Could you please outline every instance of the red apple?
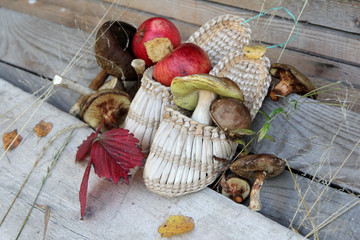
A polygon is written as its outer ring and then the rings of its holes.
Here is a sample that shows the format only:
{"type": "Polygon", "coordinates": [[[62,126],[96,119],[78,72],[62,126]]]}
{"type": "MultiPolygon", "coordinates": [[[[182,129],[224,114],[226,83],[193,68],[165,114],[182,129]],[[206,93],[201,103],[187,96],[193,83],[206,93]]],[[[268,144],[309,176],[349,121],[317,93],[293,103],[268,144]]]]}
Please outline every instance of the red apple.
{"type": "Polygon", "coordinates": [[[170,54],[165,57],[154,66],[153,74],[153,78],[157,81],[166,86],[170,86],[172,79],[178,76],[183,76],[195,74],[208,73],[212,69],[210,58],[204,50],[198,46],[192,43],[184,43],[178,47],[170,54]]]}
{"type": "Polygon", "coordinates": [[[181,41],[181,37],[179,32],[175,25],[170,21],[164,18],[159,17],[155,17],[147,20],[141,24],[134,36],[132,43],[132,50],[136,58],[143,59],[146,63],[147,66],[151,66],[160,60],[178,46],[180,45],[181,41]]]}

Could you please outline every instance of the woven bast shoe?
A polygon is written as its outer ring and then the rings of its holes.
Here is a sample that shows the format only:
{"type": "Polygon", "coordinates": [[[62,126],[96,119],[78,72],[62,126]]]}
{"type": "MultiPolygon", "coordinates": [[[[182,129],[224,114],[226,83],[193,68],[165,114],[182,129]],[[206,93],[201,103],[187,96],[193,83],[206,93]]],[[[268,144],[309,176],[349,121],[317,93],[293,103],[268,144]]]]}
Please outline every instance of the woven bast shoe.
{"type": "Polygon", "coordinates": [[[238,144],[227,139],[224,132],[217,127],[203,125],[193,120],[187,116],[176,106],[165,106],[164,118],[155,136],[144,170],[144,182],[148,189],[154,192],[167,197],[174,197],[201,190],[210,184],[216,179],[223,164],[213,159],[213,155],[223,158],[228,159],[232,158],[238,144]]]}
{"type": "MultiPolygon", "coordinates": [[[[171,96],[170,88],[164,86],[152,79],[152,72],[153,68],[149,68],[144,73],[141,85],[130,106],[129,112],[125,121],[124,128],[128,129],[141,143],[143,151],[147,153],[151,145],[155,133],[162,119],[161,113],[164,111],[163,106],[173,104],[171,96]]],[[[199,46],[208,53],[213,66],[226,55],[235,50],[241,50],[243,46],[248,44],[251,31],[247,23],[240,25],[245,20],[239,16],[231,15],[225,15],[214,18],[206,23],[187,40],[199,46]]]]}
{"type": "MultiPolygon", "coordinates": [[[[226,164],[217,161],[212,157],[215,156],[230,161],[234,155],[236,150],[237,144],[228,139],[223,131],[217,127],[204,125],[194,121],[174,106],[165,107],[164,119],[160,124],[159,128],[155,135],[145,166],[143,174],[145,184],[149,190],[164,196],[171,197],[180,196],[189,193],[198,191],[204,188],[213,182],[220,174],[219,169],[226,164]]],[[[271,81],[269,72],[270,62],[268,58],[264,56],[257,59],[251,59],[245,56],[243,51],[237,51],[228,55],[217,64],[210,73],[217,76],[229,78],[238,84],[244,95],[244,103],[248,108],[253,119],[259,110],[266,95],[271,81]]]]}
{"type": "Polygon", "coordinates": [[[211,60],[212,65],[214,66],[223,58],[232,52],[242,50],[244,46],[248,45],[251,37],[251,31],[250,27],[248,23],[242,23],[246,20],[239,16],[229,14],[225,15],[222,15],[214,18],[202,25],[199,30],[192,34],[187,41],[195,44],[199,46],[206,51],[209,56],[211,60]]]}
{"type": "Polygon", "coordinates": [[[254,119],[259,109],[261,108],[263,101],[267,94],[271,81],[271,75],[269,74],[270,64],[270,60],[265,56],[263,56],[258,59],[251,59],[246,56],[245,55],[242,50],[240,51],[235,51],[231,53],[219,61],[219,63],[211,70],[210,74],[220,77],[227,77],[233,81],[236,82],[242,91],[245,99],[244,103],[249,110],[251,115],[252,119],[254,119]]]}

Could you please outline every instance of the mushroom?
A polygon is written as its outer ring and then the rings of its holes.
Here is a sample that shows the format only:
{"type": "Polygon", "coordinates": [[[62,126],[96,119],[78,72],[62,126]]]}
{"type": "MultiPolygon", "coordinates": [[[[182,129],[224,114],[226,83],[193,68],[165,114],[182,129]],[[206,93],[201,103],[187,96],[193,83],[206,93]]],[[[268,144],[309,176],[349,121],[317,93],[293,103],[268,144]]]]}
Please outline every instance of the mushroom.
{"type": "MultiPolygon", "coordinates": [[[[56,75],[55,75],[52,83],[56,86],[60,86],[74,91],[82,95],[80,107],[80,115],[84,122],[88,123],[92,127],[95,129],[104,121],[104,124],[101,130],[101,132],[114,128],[120,127],[124,120],[127,114],[130,104],[130,96],[126,93],[122,91],[115,89],[103,89],[95,91],[69,79],[56,75]]],[[[115,81],[111,81],[108,85],[112,86],[116,85],[115,81]]]]}
{"type": "Polygon", "coordinates": [[[231,164],[230,169],[232,171],[236,174],[247,179],[255,179],[253,186],[250,193],[250,203],[249,208],[254,211],[258,211],[261,210],[262,206],[260,198],[260,192],[264,182],[266,178],[270,178],[276,176],[280,174],[284,171],[285,166],[285,162],[281,159],[274,155],[270,154],[255,154],[241,157],[235,161],[231,164]]]}
{"type": "Polygon", "coordinates": [[[227,171],[221,178],[219,192],[221,192],[221,194],[230,198],[237,203],[241,203],[242,202],[249,196],[250,190],[250,185],[248,180],[242,178],[230,171],[227,171]]]}
{"type": "Polygon", "coordinates": [[[240,100],[232,98],[228,98],[224,98],[216,99],[211,103],[210,110],[210,114],[212,119],[217,126],[221,129],[231,138],[240,138],[243,136],[235,131],[238,129],[250,129],[252,120],[250,113],[248,109],[240,100]]]}
{"type": "Polygon", "coordinates": [[[95,49],[95,54],[97,62],[102,69],[96,77],[89,87],[90,89],[97,90],[105,81],[109,75],[116,77],[122,80],[137,80],[137,74],[135,70],[131,65],[131,63],[134,58],[131,49],[131,42],[136,32],[136,28],[127,23],[119,21],[107,21],[99,29],[96,36],[95,49]]]}
{"type": "Polygon", "coordinates": [[[211,125],[212,122],[211,117],[209,112],[211,103],[218,95],[226,97],[229,97],[244,101],[242,92],[236,83],[225,77],[218,77],[207,74],[196,74],[180,77],[176,77],[172,80],[171,87],[171,91],[173,95],[173,99],[175,104],[180,107],[190,111],[194,110],[191,118],[200,123],[206,125],[211,125]]]}
{"type": "Polygon", "coordinates": [[[303,74],[296,69],[290,65],[277,63],[272,63],[270,70],[270,74],[276,78],[280,78],[280,82],[271,90],[270,89],[269,94],[270,98],[274,101],[278,101],[280,95],[284,97],[291,93],[305,94],[311,92],[315,92],[312,96],[315,100],[317,96],[315,88],[311,81],[303,74]]]}
{"type": "Polygon", "coordinates": [[[89,97],[82,109],[81,114],[83,121],[87,123],[92,127],[96,129],[104,120],[103,128],[102,126],[101,132],[115,128],[119,128],[124,121],[128,111],[130,104],[130,98],[128,94],[122,91],[108,89],[104,89],[97,92],[89,97]]]}

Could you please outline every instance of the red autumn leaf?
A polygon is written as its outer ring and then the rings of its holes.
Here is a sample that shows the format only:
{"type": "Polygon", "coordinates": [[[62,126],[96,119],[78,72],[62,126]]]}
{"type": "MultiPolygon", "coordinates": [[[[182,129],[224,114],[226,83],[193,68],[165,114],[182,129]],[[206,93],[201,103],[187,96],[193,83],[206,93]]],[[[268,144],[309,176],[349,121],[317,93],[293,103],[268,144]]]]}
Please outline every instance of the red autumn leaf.
{"type": "Polygon", "coordinates": [[[137,166],[141,166],[145,155],[142,153],[141,148],[136,145],[140,142],[127,130],[122,128],[120,129],[112,129],[100,135],[98,133],[92,133],[82,144],[79,148],[76,157],[77,161],[81,160],[86,157],[91,149],[90,161],[85,171],[81,185],[79,195],[81,210],[81,218],[83,219],[85,212],[88,181],[90,172],[91,165],[93,165],[95,172],[99,177],[103,177],[116,183],[123,179],[128,184],[128,174],[131,169],[137,166]]]}
{"type": "Polygon", "coordinates": [[[79,146],[76,156],[76,162],[80,161],[87,157],[90,153],[91,148],[94,140],[96,139],[97,133],[93,133],[89,136],[88,136],[86,140],[79,146]]]}
{"type": "Polygon", "coordinates": [[[87,199],[87,192],[89,176],[90,175],[91,165],[92,161],[90,160],[86,168],[82,181],[80,188],[79,194],[79,198],[81,207],[81,219],[82,221],[85,214],[86,205],[87,199]]]}

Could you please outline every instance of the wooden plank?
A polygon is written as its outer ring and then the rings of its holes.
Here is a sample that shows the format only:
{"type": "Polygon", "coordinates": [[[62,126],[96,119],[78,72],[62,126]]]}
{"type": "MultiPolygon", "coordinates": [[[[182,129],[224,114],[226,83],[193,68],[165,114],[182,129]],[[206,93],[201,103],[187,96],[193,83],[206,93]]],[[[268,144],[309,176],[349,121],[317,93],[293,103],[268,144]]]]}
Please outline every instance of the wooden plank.
{"type": "MultiPolygon", "coordinates": [[[[4,40],[0,46],[0,58],[4,61],[13,63],[20,67],[30,70],[42,75],[52,78],[53,74],[62,72],[71,58],[66,59],[53,57],[44,68],[42,59],[36,56],[42,56],[47,54],[51,56],[59,55],[74,56],[81,44],[87,37],[85,33],[53,23],[31,16],[5,9],[0,9],[1,13],[0,18],[7,18],[2,21],[4,27],[0,33],[0,38],[4,40]],[[64,44],[59,48],[57,47],[53,48],[49,47],[54,42],[51,37],[44,31],[51,28],[51,32],[56,32],[56,41],[64,44]],[[17,35],[12,29],[20,29],[27,37],[19,42],[17,35]],[[38,35],[44,35],[43,41],[49,42],[45,44],[32,44],[38,35]],[[21,45],[22,41],[27,41],[26,50],[29,54],[23,55],[24,49],[21,45]],[[27,26],[28,22],[32,24],[31,31],[21,26],[27,26]],[[4,24],[7,21],[11,22],[11,27],[4,24]],[[17,44],[5,44],[3,43],[19,43],[17,44]],[[67,50],[64,53],[63,49],[67,50]]],[[[356,100],[360,87],[357,81],[360,72],[360,68],[358,67],[333,61],[287,49],[281,61],[292,65],[311,78],[314,82],[316,87],[320,87],[341,80],[343,82],[341,86],[342,90],[335,93],[331,92],[323,94],[319,97],[319,100],[326,100],[330,99],[333,103],[338,103],[338,99],[345,100],[355,103],[353,111],[360,111],[360,102],[356,100]]],[[[81,62],[80,66],[73,68],[71,72],[68,76],[81,82],[87,85],[92,77],[97,73],[98,68],[90,55],[87,62],[81,62]]],[[[280,49],[269,49],[267,54],[272,62],[276,62],[280,54],[280,49]]],[[[190,28],[189,25],[182,24],[176,26],[181,26],[185,29],[191,29],[195,31],[197,27],[190,28]]],[[[71,95],[71,98],[67,98],[67,106],[71,105],[75,95],[71,95]]],[[[2,76],[7,80],[12,82],[19,78],[9,79],[12,77],[2,76]]],[[[89,42],[94,41],[94,38],[90,38],[89,42]]],[[[18,83],[21,84],[20,78],[18,83]]],[[[67,93],[67,97],[71,93],[67,93]]],[[[61,105],[61,100],[58,101],[61,105]]]]}
{"type": "MultiPolygon", "coordinates": [[[[360,49],[354,46],[358,46],[359,36],[355,34],[349,34],[344,32],[331,30],[300,23],[299,26],[299,35],[297,39],[289,44],[288,47],[334,59],[350,62],[357,64],[357,59],[360,49]]],[[[135,1],[121,0],[116,2],[122,6],[128,6],[132,8],[161,15],[197,25],[201,25],[215,16],[230,13],[242,16],[247,19],[257,14],[245,10],[211,3],[188,0],[179,1],[175,2],[170,0],[152,1],[135,1]]],[[[274,18],[270,25],[266,27],[267,20],[263,19],[258,22],[254,21],[250,22],[253,32],[253,40],[262,41],[273,44],[278,44],[282,43],[286,40],[294,25],[292,21],[283,21],[282,19],[274,18]],[[257,27],[253,26],[257,23],[257,27]],[[263,34],[265,30],[266,34],[263,34]]],[[[102,0],[106,2],[112,2],[112,0],[102,0]]]]}
{"type": "MultiPolygon", "coordinates": [[[[36,203],[49,206],[51,210],[51,215],[47,233],[47,239],[154,239],[158,237],[157,228],[171,214],[181,214],[193,217],[195,224],[195,229],[191,232],[173,239],[233,239],[239,236],[247,236],[247,239],[303,239],[302,237],[258,213],[251,212],[247,207],[235,203],[210,189],[206,189],[197,193],[173,199],[163,198],[146,190],[140,173],[128,185],[114,184],[96,177],[93,170],[90,175],[87,213],[85,221],[80,221],[78,195],[79,187],[86,164],[75,164],[74,159],[77,147],[91,131],[87,129],[77,129],[69,144],[61,155],[36,203]]],[[[0,172],[0,216],[3,217],[15,194],[18,190],[32,166],[42,151],[43,147],[56,132],[80,121],[46,103],[44,103],[21,134],[23,140],[17,148],[7,153],[5,158],[1,159],[2,165],[0,172]],[[39,120],[45,120],[51,122],[54,128],[48,136],[40,139],[34,134],[32,128],[39,120]]],[[[35,197],[51,163],[55,154],[63,143],[69,132],[54,141],[47,150],[32,174],[1,228],[0,235],[7,239],[14,239],[35,197]]],[[[30,95],[2,80],[0,80],[0,89],[7,89],[0,93],[1,100],[9,102],[8,106],[0,108],[1,113],[15,106],[12,111],[2,116],[2,129],[7,125],[35,99],[28,100],[30,95]]],[[[19,239],[41,239],[43,232],[43,211],[36,207],[30,217],[19,239]]],[[[12,128],[22,128],[32,111],[28,111],[12,128]]]]}
{"type": "MultiPolygon", "coordinates": [[[[360,193],[359,161],[360,155],[359,137],[360,133],[358,126],[360,118],[360,114],[343,109],[337,108],[308,99],[301,100],[298,95],[292,95],[276,103],[268,99],[264,103],[261,110],[269,114],[275,109],[280,107],[284,109],[289,106],[288,110],[292,112],[289,119],[283,116],[277,117],[271,124],[269,135],[273,137],[275,142],[266,140],[259,143],[253,143],[251,149],[255,152],[266,152],[275,154],[288,160],[291,167],[322,179],[328,181],[355,192],[360,193]],[[299,101],[296,111],[291,111],[294,109],[288,101],[299,101]]],[[[265,117],[259,113],[253,124],[255,132],[262,127],[265,122],[265,117]]]]}
{"type": "MultiPolygon", "coordinates": [[[[7,64],[0,62],[0,77],[8,82],[12,83],[13,85],[22,89],[27,92],[32,93],[37,92],[39,96],[45,91],[41,89],[45,86],[52,83],[47,79],[38,75],[34,74],[7,64]]],[[[53,105],[63,111],[68,112],[71,107],[77,100],[80,95],[66,89],[57,89],[50,97],[47,102],[53,105]]]]}
{"type": "MultiPolygon", "coordinates": [[[[287,227],[292,227],[299,230],[300,233],[305,236],[314,229],[325,223],[329,223],[325,227],[318,232],[319,239],[346,239],[351,240],[356,239],[360,233],[360,229],[357,223],[360,219],[360,198],[356,197],[312,181],[299,175],[294,175],[304,200],[302,203],[301,197],[289,172],[286,171],[276,178],[266,180],[261,193],[263,208],[260,213],[281,224],[287,227]],[[335,218],[335,216],[345,209],[349,209],[344,214],[335,218]],[[328,221],[334,217],[334,221],[328,221]],[[304,207],[305,202],[306,208],[304,207]]],[[[313,234],[309,239],[316,239],[313,234]]]]}
{"type": "MultiPolygon", "coordinates": [[[[247,10],[206,2],[202,2],[191,0],[185,0],[176,2],[169,0],[147,1],[140,1],[118,0],[116,3],[128,10],[121,12],[121,15],[126,19],[127,13],[133,10],[137,10],[142,12],[137,12],[138,17],[134,16],[134,11],[128,19],[134,19],[134,23],[138,26],[141,22],[142,14],[153,14],[160,15],[192,25],[200,26],[213,17],[219,15],[229,13],[241,15],[246,19],[254,16],[255,14],[247,10]]],[[[338,61],[348,62],[358,66],[357,56],[360,54],[360,49],[356,47],[359,39],[359,35],[335,30],[328,29],[304,23],[299,23],[299,36],[297,40],[289,44],[288,47],[300,51],[318,55],[338,61]]],[[[64,8],[60,6],[61,3],[54,5],[50,3],[42,3],[29,5],[27,0],[23,0],[17,1],[3,0],[2,6],[12,9],[42,16],[46,16],[47,20],[58,21],[59,18],[73,26],[75,17],[87,22],[92,22],[94,25],[94,20],[99,18],[102,15],[92,16],[77,16],[76,11],[68,11],[71,6],[67,3],[64,8]]],[[[283,43],[287,39],[294,22],[277,18],[274,19],[269,27],[265,27],[267,21],[264,17],[258,23],[255,28],[256,21],[251,22],[253,33],[253,40],[276,44],[283,43]],[[267,34],[263,34],[265,30],[267,34]]],[[[98,4],[97,8],[106,10],[111,4],[104,5],[98,4]]],[[[193,31],[187,32],[182,32],[185,40],[193,31]]],[[[112,0],[104,0],[104,2],[112,3],[112,0]]],[[[89,12],[93,15],[93,10],[89,12]]]]}
{"type": "MultiPolygon", "coordinates": [[[[352,1],[342,0],[331,1],[327,0],[317,0],[313,1],[308,1],[299,21],[321,26],[359,34],[360,32],[360,2],[353,0],[352,1]]],[[[263,9],[269,9],[280,6],[286,7],[297,17],[305,1],[292,0],[280,1],[269,1],[257,0],[249,1],[227,0],[209,0],[212,2],[223,4],[259,12],[261,11],[261,6],[263,9]]],[[[291,17],[284,11],[276,11],[276,16],[287,18],[291,17]]]]}
{"type": "Polygon", "coordinates": [[[100,70],[93,55],[93,41],[86,42],[89,33],[82,32],[75,29],[67,28],[60,25],[49,24],[49,22],[41,20],[22,14],[17,14],[4,8],[0,8],[2,20],[0,24],[1,31],[0,56],[1,60],[32,71],[51,79],[56,74],[61,74],[75,80],[89,83],[100,70]],[[75,63],[67,71],[66,69],[70,63],[75,63]],[[82,51],[77,52],[83,46],[82,51]]]}

